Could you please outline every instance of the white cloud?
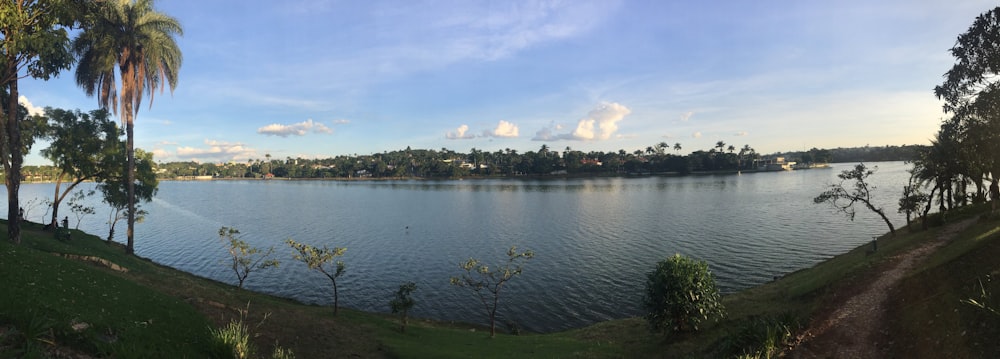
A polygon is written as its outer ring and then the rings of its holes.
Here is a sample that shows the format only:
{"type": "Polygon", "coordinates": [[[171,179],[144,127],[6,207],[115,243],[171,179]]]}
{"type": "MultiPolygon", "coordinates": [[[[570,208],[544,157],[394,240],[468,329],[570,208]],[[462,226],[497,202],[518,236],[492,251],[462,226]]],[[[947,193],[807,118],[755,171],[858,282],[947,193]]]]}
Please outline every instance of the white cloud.
{"type": "Polygon", "coordinates": [[[44,108],[34,106],[25,96],[22,95],[18,97],[18,102],[28,110],[29,115],[44,115],[44,108]]]}
{"type": "Polygon", "coordinates": [[[150,152],[154,155],[154,159],[162,159],[170,157],[171,153],[168,151],[161,149],[154,149],[150,152]]]}
{"type": "Polygon", "coordinates": [[[350,120],[344,119],[337,119],[331,122],[336,125],[349,124],[350,122],[350,120]]]}
{"type": "MultiPolygon", "coordinates": [[[[176,153],[177,157],[187,159],[209,159],[213,160],[241,158],[248,157],[255,153],[253,149],[248,147],[244,144],[239,142],[233,143],[211,140],[205,140],[204,142],[208,147],[202,148],[198,148],[187,146],[177,148],[176,153]]],[[[153,150],[155,155],[157,150],[153,150]]]]}
{"type": "Polygon", "coordinates": [[[448,132],[445,137],[448,139],[471,139],[475,137],[475,135],[467,133],[469,127],[464,124],[458,127],[454,132],[448,132]]]}
{"type": "Polygon", "coordinates": [[[303,136],[310,132],[319,134],[320,133],[330,134],[334,131],[321,123],[315,122],[311,119],[307,119],[306,121],[290,125],[272,124],[262,127],[257,130],[257,133],[267,135],[273,135],[283,137],[287,137],[291,135],[299,136],[303,136]]]}
{"type": "Polygon", "coordinates": [[[515,138],[519,136],[519,131],[518,126],[512,123],[507,121],[501,120],[493,131],[484,131],[483,136],[488,137],[515,138]]]}
{"type": "Polygon", "coordinates": [[[554,134],[551,126],[539,130],[533,140],[539,141],[564,139],[567,140],[605,140],[610,139],[613,135],[617,138],[628,138],[615,135],[618,129],[618,122],[622,121],[632,111],[623,105],[616,103],[605,103],[595,109],[590,111],[587,116],[579,120],[572,133],[554,134]]]}
{"type": "Polygon", "coordinates": [[[697,139],[702,137],[702,133],[699,131],[692,133],[691,137],[697,139]]]}
{"type": "Polygon", "coordinates": [[[743,137],[748,135],[748,132],[744,131],[740,131],[734,134],[736,135],[734,136],[743,137]]]}
{"type": "Polygon", "coordinates": [[[694,112],[693,111],[689,111],[682,114],[681,113],[680,120],[683,122],[687,122],[694,114],[694,112]]]}

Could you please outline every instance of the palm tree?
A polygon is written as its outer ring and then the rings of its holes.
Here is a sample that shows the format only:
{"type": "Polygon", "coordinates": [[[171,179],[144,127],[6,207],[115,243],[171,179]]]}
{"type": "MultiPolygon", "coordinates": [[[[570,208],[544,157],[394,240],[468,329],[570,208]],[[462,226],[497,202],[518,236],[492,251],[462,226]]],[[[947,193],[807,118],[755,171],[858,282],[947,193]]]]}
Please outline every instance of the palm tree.
{"type": "Polygon", "coordinates": [[[126,253],[134,253],[135,185],[134,120],[145,94],[149,94],[151,107],[157,88],[162,93],[165,84],[169,86],[172,93],[177,84],[182,55],[175,38],[183,32],[178,20],[154,9],[153,0],[112,0],[98,3],[97,10],[85,20],[90,25],[73,41],[72,48],[79,59],[76,75],[76,83],[90,96],[97,95],[101,108],[111,108],[116,115],[120,114],[126,128],[127,142],[128,190],[128,224],[126,253]]]}
{"type": "Polygon", "coordinates": [[[666,149],[669,148],[669,144],[668,144],[665,142],[661,142],[656,145],[656,149],[658,154],[662,155],[664,154],[666,149]]]}
{"type": "Polygon", "coordinates": [[[678,152],[682,150],[682,147],[680,143],[675,143],[673,147],[674,150],[678,152]]]}

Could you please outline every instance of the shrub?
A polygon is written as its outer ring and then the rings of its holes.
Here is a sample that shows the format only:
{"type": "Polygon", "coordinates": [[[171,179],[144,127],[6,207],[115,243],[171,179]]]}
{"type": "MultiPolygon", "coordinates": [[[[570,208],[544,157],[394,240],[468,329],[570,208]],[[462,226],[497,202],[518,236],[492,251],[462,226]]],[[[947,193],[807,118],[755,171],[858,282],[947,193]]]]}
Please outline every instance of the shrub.
{"type": "Polygon", "coordinates": [[[726,339],[726,344],[729,354],[737,358],[768,358],[777,357],[782,349],[790,342],[794,331],[798,329],[797,321],[793,317],[785,315],[780,317],[752,317],[741,322],[737,327],[737,331],[726,339]]]}
{"type": "Polygon", "coordinates": [[[646,291],[643,301],[647,314],[645,316],[652,331],[668,334],[698,330],[701,322],[710,318],[724,315],[723,305],[713,277],[705,261],[697,261],[677,254],[670,258],[659,262],[655,270],[647,274],[646,291]]]}
{"type": "Polygon", "coordinates": [[[400,320],[401,322],[400,331],[405,332],[408,321],[408,312],[415,304],[415,302],[411,295],[417,288],[415,283],[411,282],[408,282],[401,285],[395,294],[395,297],[389,302],[392,313],[396,314],[396,313],[400,314],[400,320]]]}

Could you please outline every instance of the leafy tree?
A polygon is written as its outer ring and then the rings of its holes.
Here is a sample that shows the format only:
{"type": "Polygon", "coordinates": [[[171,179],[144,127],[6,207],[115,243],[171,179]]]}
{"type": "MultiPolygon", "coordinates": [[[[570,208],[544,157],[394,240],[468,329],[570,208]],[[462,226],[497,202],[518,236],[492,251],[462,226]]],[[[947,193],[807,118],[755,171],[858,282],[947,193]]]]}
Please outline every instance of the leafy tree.
{"type": "MultiPolygon", "coordinates": [[[[24,141],[21,122],[26,118],[20,112],[18,85],[19,79],[29,77],[46,80],[72,65],[73,57],[68,48],[69,40],[66,28],[74,22],[77,1],[57,0],[18,0],[0,2],[0,51],[3,57],[0,61],[0,85],[6,97],[0,101],[3,105],[4,115],[0,125],[0,136],[4,140],[0,144],[0,161],[5,169],[8,200],[8,218],[17,218],[20,209],[18,199],[24,152],[24,141]]],[[[8,239],[20,244],[20,223],[12,220],[8,225],[8,239]]]]}
{"type": "Polygon", "coordinates": [[[242,289],[244,282],[251,272],[265,269],[271,267],[278,267],[280,263],[278,260],[268,259],[274,251],[274,246],[270,247],[266,252],[262,252],[259,248],[252,247],[241,239],[240,233],[239,229],[222,226],[218,232],[220,240],[226,245],[231,258],[230,266],[238,280],[238,288],[242,289]]]}
{"type": "Polygon", "coordinates": [[[489,318],[490,324],[490,336],[495,338],[495,330],[496,316],[500,300],[500,294],[505,284],[523,272],[519,261],[531,260],[535,254],[529,250],[519,253],[516,246],[512,246],[507,252],[507,262],[492,269],[488,265],[481,263],[478,259],[471,258],[464,262],[459,264],[460,268],[465,271],[460,277],[451,277],[450,282],[454,286],[470,288],[479,299],[489,318]]]}
{"type": "Polygon", "coordinates": [[[877,167],[869,169],[861,162],[852,169],[845,170],[837,176],[841,179],[841,183],[829,185],[829,188],[818,196],[814,198],[814,203],[818,204],[823,203],[828,203],[837,210],[844,213],[853,221],[856,212],[855,211],[854,205],[859,202],[867,208],[880,216],[889,228],[891,235],[895,237],[895,228],[884,212],[884,210],[873,202],[872,192],[877,188],[865,180],[876,171],[877,167]],[[853,181],[853,189],[849,191],[843,184],[847,181],[853,181]]]}
{"type": "Polygon", "coordinates": [[[180,23],[174,18],[155,10],[153,0],[111,0],[97,3],[96,9],[85,18],[85,30],[73,41],[72,50],[80,58],[76,73],[76,83],[82,87],[88,96],[97,95],[99,104],[102,108],[111,108],[116,115],[120,113],[125,124],[127,147],[127,171],[128,223],[126,253],[134,253],[134,233],[136,193],[136,162],[134,142],[134,122],[144,95],[149,94],[151,107],[157,88],[162,92],[166,84],[173,91],[177,84],[182,55],[175,38],[183,33],[180,23]]]}
{"type": "MultiPolygon", "coordinates": [[[[115,152],[114,158],[109,161],[115,164],[113,174],[109,176],[105,182],[99,184],[97,188],[101,191],[103,200],[112,208],[109,217],[109,228],[108,243],[113,240],[116,223],[120,220],[128,218],[129,197],[127,191],[127,176],[124,172],[123,162],[125,150],[115,152]]],[[[152,152],[146,152],[141,149],[136,149],[136,160],[137,180],[134,186],[136,198],[141,202],[150,202],[158,189],[158,183],[153,168],[153,156],[152,152]]],[[[141,223],[147,213],[136,204],[136,212],[134,216],[136,223],[141,223]]]]}
{"type": "Polygon", "coordinates": [[[346,252],[346,248],[340,247],[336,247],[331,249],[325,246],[318,248],[303,243],[299,243],[291,239],[287,239],[285,243],[296,251],[293,258],[306,264],[310,270],[316,270],[325,275],[332,283],[334,295],[334,315],[337,315],[339,307],[339,298],[337,280],[345,271],[345,265],[343,261],[339,261],[333,262],[334,259],[340,257],[346,252]],[[335,268],[327,268],[327,265],[335,265],[335,268]]]}
{"type": "Polygon", "coordinates": [[[411,295],[417,288],[415,283],[411,282],[408,282],[401,285],[395,294],[394,298],[389,303],[393,314],[400,314],[400,318],[401,322],[400,331],[405,332],[408,321],[408,312],[415,304],[415,302],[411,295]]]}
{"type": "MultiPolygon", "coordinates": [[[[997,40],[1000,35],[1000,6],[978,16],[966,32],[958,36],[956,44],[949,50],[957,61],[945,75],[945,81],[934,89],[935,96],[944,101],[943,111],[953,115],[943,123],[937,140],[939,145],[959,144],[949,152],[949,158],[939,164],[939,179],[936,184],[939,198],[945,198],[944,192],[951,193],[953,180],[958,174],[969,178],[980,187],[985,173],[990,172],[992,181],[990,188],[994,212],[996,208],[996,200],[1000,195],[997,183],[1000,173],[1000,105],[1000,84],[995,80],[1000,73],[1000,44],[997,40]]],[[[964,181],[958,181],[959,189],[958,193],[964,196],[964,181]]],[[[951,200],[953,196],[949,195],[947,201],[951,200]]],[[[946,202],[940,201],[942,207],[946,202]]]]}
{"type": "Polygon", "coordinates": [[[676,253],[673,257],[658,262],[655,270],[647,274],[643,304],[647,312],[645,317],[653,331],[668,334],[679,332],[696,331],[703,320],[724,316],[724,308],[714,278],[709,270],[706,262],[694,260],[676,253]]]}
{"type": "Polygon", "coordinates": [[[123,144],[119,138],[120,132],[115,123],[109,119],[109,113],[104,110],[95,110],[88,113],[50,108],[45,108],[45,115],[50,122],[44,135],[50,139],[50,146],[40,152],[42,156],[52,161],[59,173],[55,180],[55,193],[53,197],[51,223],[57,223],[60,203],[81,183],[85,181],[102,182],[114,175],[113,169],[120,166],[111,162],[116,158],[115,153],[122,150],[123,144]],[[62,182],[68,177],[71,181],[66,188],[61,188],[62,182]]]}

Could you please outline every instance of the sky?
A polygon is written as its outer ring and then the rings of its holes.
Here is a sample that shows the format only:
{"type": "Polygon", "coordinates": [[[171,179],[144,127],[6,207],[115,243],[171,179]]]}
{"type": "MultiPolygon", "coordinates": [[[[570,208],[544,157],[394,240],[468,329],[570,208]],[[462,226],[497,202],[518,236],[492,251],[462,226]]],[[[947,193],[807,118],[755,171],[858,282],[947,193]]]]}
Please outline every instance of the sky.
{"type": "MultiPolygon", "coordinates": [[[[177,40],[184,56],[177,89],[145,97],[135,121],[136,146],[154,153],[156,161],[245,162],[249,159],[320,158],[406,149],[499,150],[537,151],[543,144],[554,150],[608,151],[644,149],[661,142],[681,144],[683,153],[712,148],[719,140],[740,148],[747,144],[760,153],[839,147],[928,144],[945,115],[932,91],[955,62],[948,51],[978,15],[997,6],[991,2],[966,0],[720,1],[647,0],[493,1],[160,0],[155,7],[179,20],[185,33],[177,40]]],[[[72,69],[49,81],[22,80],[19,89],[26,106],[94,110],[99,103],[75,85],[72,69]]],[[[48,143],[37,143],[25,162],[36,165],[49,163],[36,154],[48,143]]]]}

